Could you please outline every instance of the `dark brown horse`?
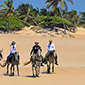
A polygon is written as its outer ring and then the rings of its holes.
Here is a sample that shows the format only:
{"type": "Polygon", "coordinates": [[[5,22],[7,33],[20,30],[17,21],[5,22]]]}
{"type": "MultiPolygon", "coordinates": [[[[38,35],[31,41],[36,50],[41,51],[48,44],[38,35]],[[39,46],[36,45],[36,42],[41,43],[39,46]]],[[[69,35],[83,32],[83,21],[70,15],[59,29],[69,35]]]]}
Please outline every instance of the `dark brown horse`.
{"type": "Polygon", "coordinates": [[[14,67],[16,64],[17,68],[17,74],[19,77],[19,65],[20,57],[18,53],[17,51],[9,62],[9,55],[3,65],[1,63],[0,65],[1,67],[5,67],[7,64],[7,76],[9,73],[9,66],[11,63],[10,71],[10,75],[12,75],[13,77],[14,73],[14,69],[15,71],[14,67]],[[13,69],[13,73],[12,71],[13,69]]]}

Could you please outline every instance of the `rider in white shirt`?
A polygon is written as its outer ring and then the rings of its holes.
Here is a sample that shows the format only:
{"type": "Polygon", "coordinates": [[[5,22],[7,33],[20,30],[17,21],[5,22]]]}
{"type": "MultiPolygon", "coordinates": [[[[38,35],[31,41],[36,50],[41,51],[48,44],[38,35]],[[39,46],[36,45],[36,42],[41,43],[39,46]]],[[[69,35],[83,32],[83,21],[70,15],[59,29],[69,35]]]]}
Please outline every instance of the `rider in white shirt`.
{"type": "Polygon", "coordinates": [[[16,42],[14,41],[12,41],[11,46],[9,58],[11,59],[12,57],[16,52],[16,42]]]}
{"type": "Polygon", "coordinates": [[[11,53],[13,53],[13,55],[16,51],[16,45],[11,45],[11,53]]]}
{"type": "Polygon", "coordinates": [[[48,44],[47,46],[47,50],[50,51],[54,51],[55,49],[55,48],[54,44],[48,44]]]}
{"type": "Polygon", "coordinates": [[[46,55],[46,60],[48,58],[51,51],[53,51],[54,52],[55,64],[58,65],[57,59],[57,55],[55,51],[55,46],[52,42],[52,40],[49,40],[49,44],[47,45],[47,49],[48,51],[46,55]]]}

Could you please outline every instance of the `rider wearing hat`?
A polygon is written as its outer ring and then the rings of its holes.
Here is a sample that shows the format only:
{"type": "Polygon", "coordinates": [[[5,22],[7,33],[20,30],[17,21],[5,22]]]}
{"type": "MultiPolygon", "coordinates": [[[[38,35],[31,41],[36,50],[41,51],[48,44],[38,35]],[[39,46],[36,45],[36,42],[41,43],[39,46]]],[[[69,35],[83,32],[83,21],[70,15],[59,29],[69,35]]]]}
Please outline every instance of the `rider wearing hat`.
{"type": "Polygon", "coordinates": [[[46,62],[48,58],[51,51],[52,52],[53,51],[54,52],[55,64],[58,65],[57,59],[57,55],[55,51],[55,47],[53,43],[52,44],[52,40],[49,40],[49,44],[47,45],[47,49],[48,51],[45,58],[45,60],[46,62]]]}
{"type": "Polygon", "coordinates": [[[9,59],[10,61],[16,52],[16,42],[14,41],[12,41],[11,45],[10,56],[9,54],[9,59]]]}
{"type": "MultiPolygon", "coordinates": [[[[30,53],[31,58],[33,59],[33,58],[40,48],[40,51],[42,51],[41,47],[39,46],[39,42],[35,42],[35,44],[32,48],[31,52],[30,53]]],[[[43,62],[43,56],[41,55],[42,62],[43,62]]],[[[41,62],[41,66],[43,66],[43,64],[41,62]]]]}

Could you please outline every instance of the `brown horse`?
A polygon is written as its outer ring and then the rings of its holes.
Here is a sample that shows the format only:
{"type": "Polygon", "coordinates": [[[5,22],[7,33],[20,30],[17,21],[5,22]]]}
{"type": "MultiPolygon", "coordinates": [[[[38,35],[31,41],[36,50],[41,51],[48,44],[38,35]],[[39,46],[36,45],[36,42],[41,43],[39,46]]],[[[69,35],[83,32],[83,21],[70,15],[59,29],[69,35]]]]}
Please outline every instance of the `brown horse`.
{"type": "Polygon", "coordinates": [[[10,72],[10,76],[14,76],[14,69],[15,71],[14,67],[16,64],[17,68],[17,74],[19,77],[19,65],[20,57],[18,53],[19,52],[16,52],[10,62],[9,59],[9,55],[3,65],[1,63],[0,65],[1,67],[5,67],[7,64],[7,76],[9,73],[9,66],[11,63],[10,72]],[[13,68],[13,73],[12,71],[13,68]]]}
{"type": "Polygon", "coordinates": [[[54,52],[53,51],[49,53],[49,56],[47,60],[47,72],[50,73],[51,63],[52,65],[52,72],[54,72],[54,52]]]}

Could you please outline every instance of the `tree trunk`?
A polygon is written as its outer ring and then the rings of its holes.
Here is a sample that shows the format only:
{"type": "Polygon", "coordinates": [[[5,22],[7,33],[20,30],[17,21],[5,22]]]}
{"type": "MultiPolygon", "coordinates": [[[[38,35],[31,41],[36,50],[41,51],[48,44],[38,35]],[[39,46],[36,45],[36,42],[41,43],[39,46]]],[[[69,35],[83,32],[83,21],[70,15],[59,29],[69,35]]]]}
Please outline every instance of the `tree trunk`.
{"type": "Polygon", "coordinates": [[[62,21],[64,28],[64,34],[66,34],[66,28],[63,18],[62,9],[60,7],[60,10],[62,21]]]}
{"type": "Polygon", "coordinates": [[[10,29],[9,26],[10,28],[10,20],[8,16],[8,33],[10,29]]]}

